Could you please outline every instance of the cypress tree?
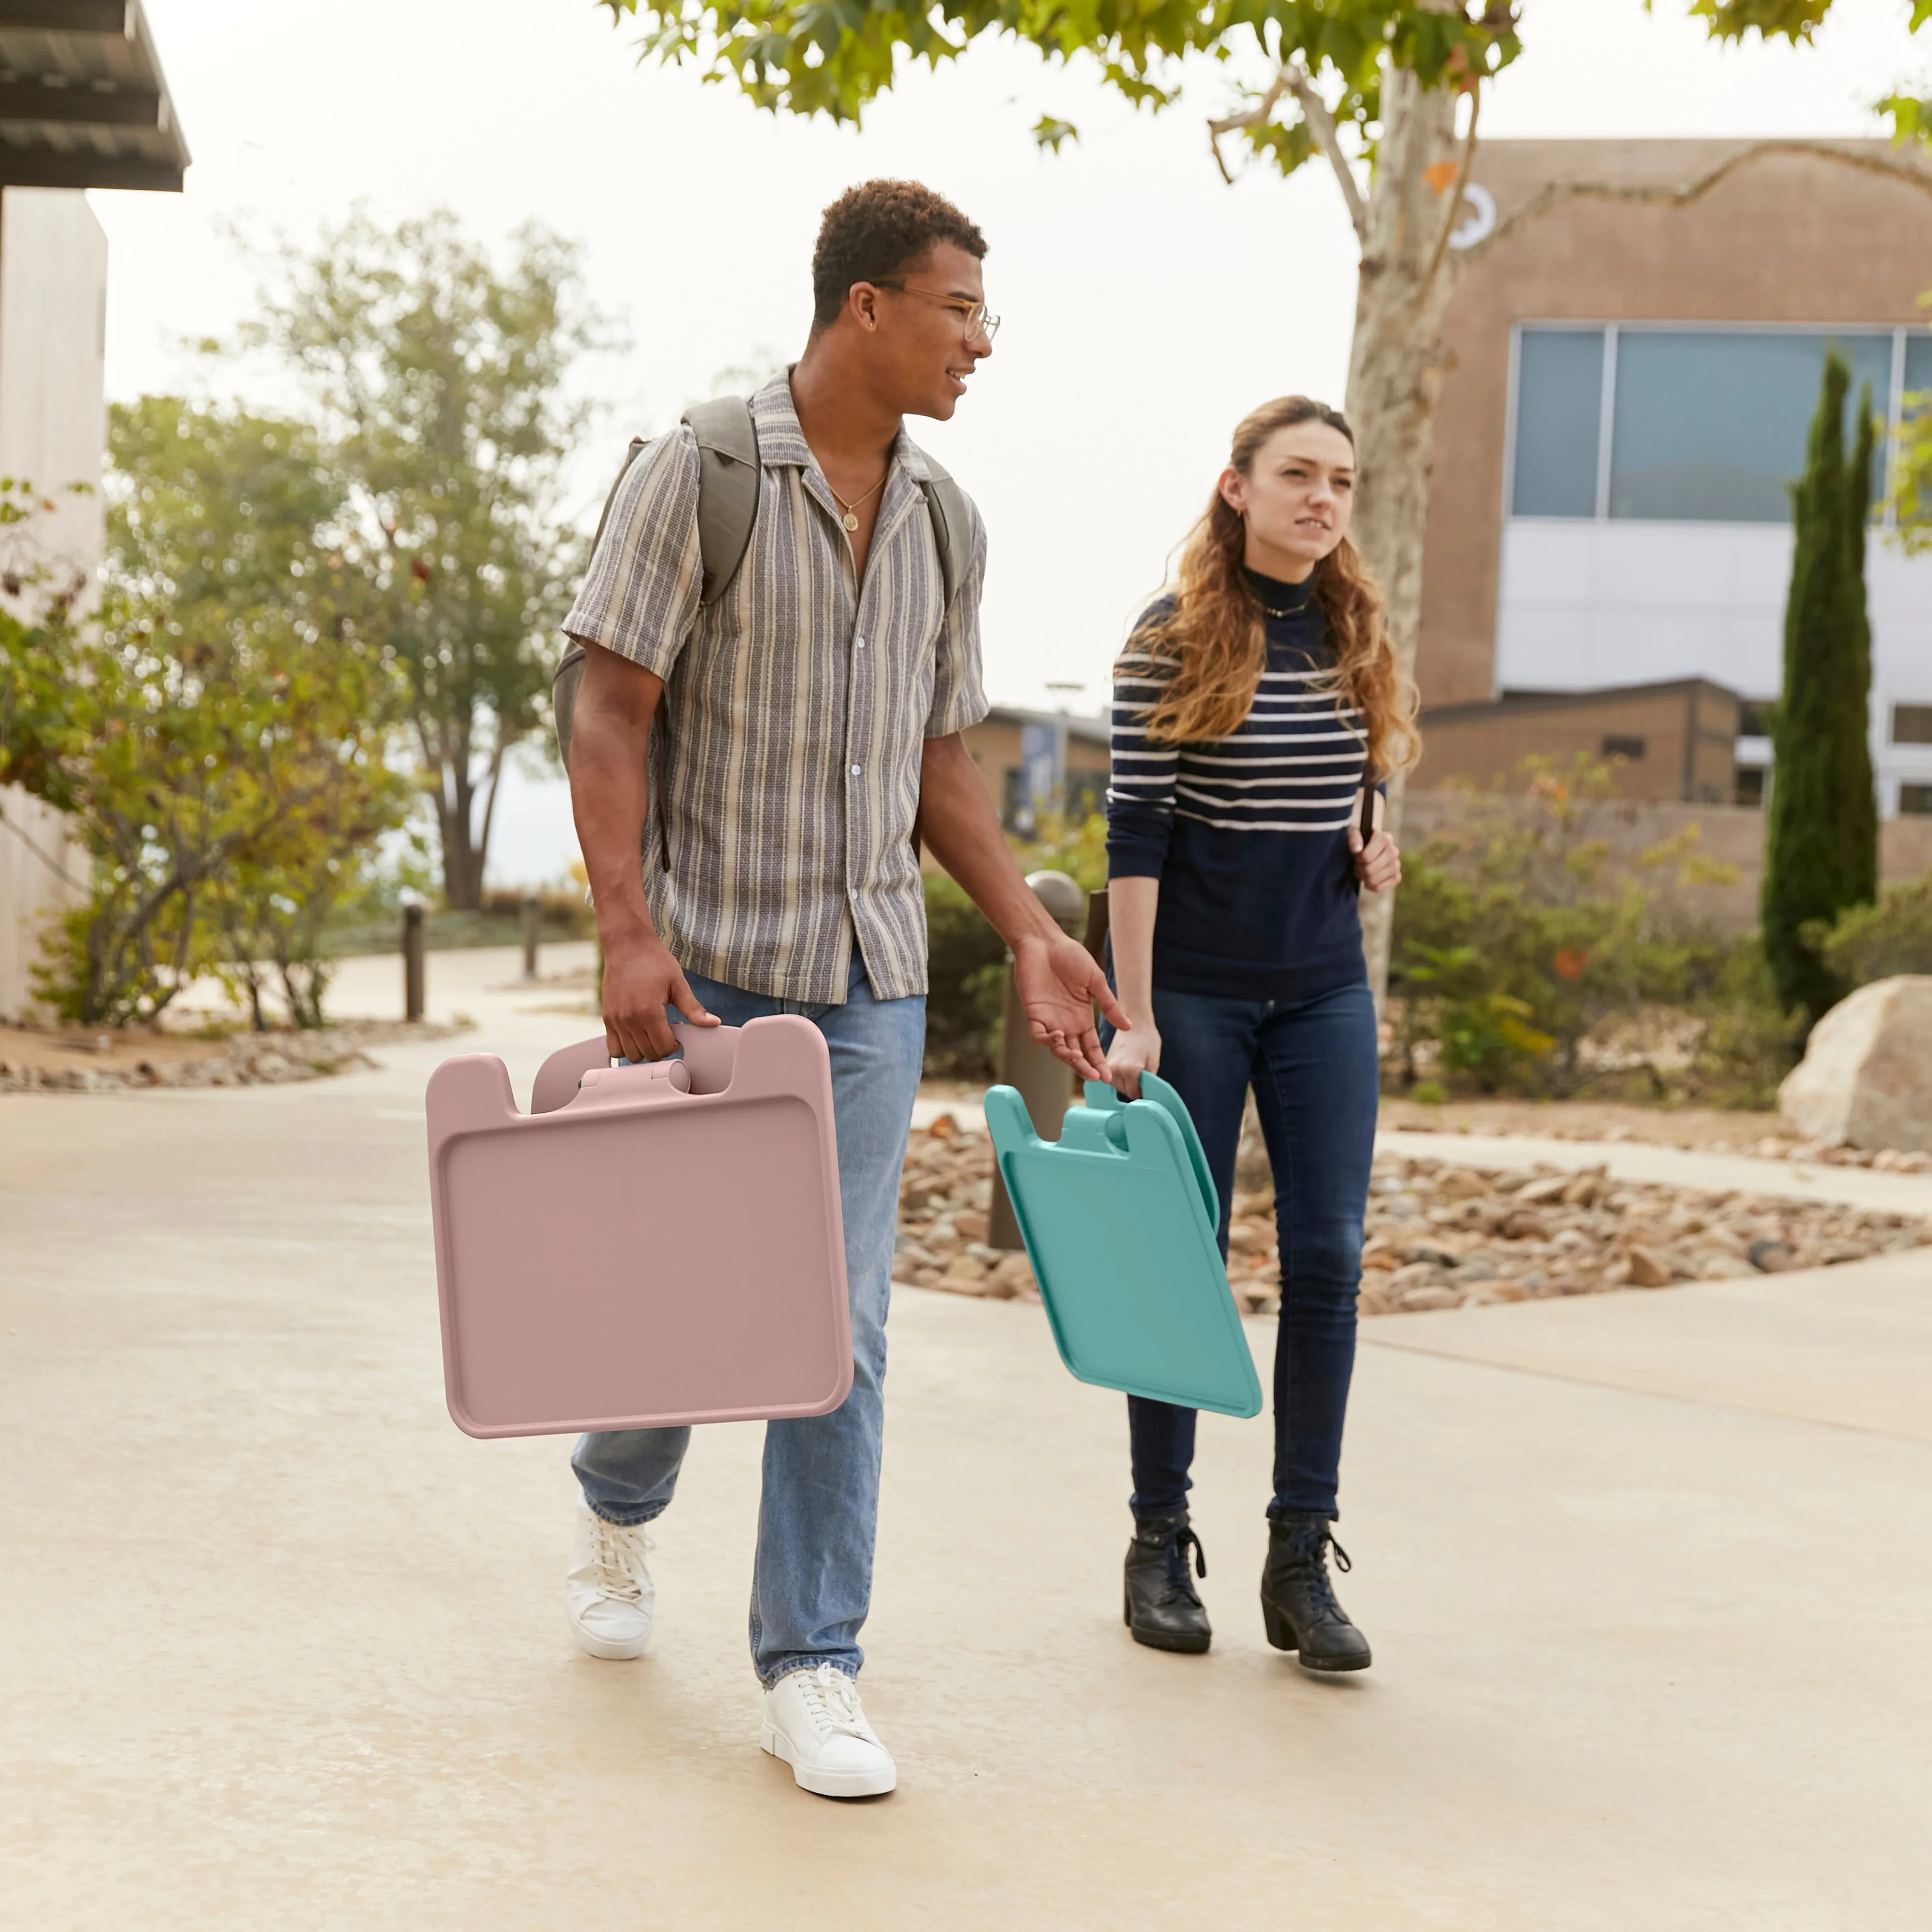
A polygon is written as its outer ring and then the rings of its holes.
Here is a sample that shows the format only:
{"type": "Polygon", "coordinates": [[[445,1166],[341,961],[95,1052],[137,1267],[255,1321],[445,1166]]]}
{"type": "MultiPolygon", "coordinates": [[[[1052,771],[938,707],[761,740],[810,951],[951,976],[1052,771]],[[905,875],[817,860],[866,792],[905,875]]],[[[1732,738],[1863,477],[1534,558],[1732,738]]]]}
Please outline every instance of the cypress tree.
{"type": "Polygon", "coordinates": [[[1846,462],[1844,431],[1849,369],[1835,351],[1827,356],[1803,475],[1792,487],[1796,542],[1784,628],[1782,693],[1773,728],[1774,760],[1761,904],[1763,945],[1781,1002],[1815,1020],[1838,999],[1841,989],[1802,932],[1814,920],[1830,922],[1843,908],[1876,898],[1876,815],[1868,733],[1870,644],[1863,569],[1874,435],[1868,389],[1864,395],[1851,462],[1846,462]]]}

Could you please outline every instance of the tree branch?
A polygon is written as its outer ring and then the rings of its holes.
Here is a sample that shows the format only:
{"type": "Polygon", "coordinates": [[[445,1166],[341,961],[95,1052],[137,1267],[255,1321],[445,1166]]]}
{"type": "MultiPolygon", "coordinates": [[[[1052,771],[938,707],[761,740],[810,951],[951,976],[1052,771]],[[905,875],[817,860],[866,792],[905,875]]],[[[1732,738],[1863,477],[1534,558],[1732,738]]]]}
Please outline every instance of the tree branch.
{"type": "Polygon", "coordinates": [[[1477,145],[1478,122],[1480,99],[1480,84],[1470,87],[1471,116],[1458,170],[1451,186],[1444,219],[1421,285],[1424,294],[1431,288],[1444,260],[1450,237],[1460,221],[1462,202],[1471,179],[1477,145]]]}
{"type": "Polygon", "coordinates": [[[1367,212],[1359,184],[1340,146],[1335,121],[1306,70],[1298,64],[1292,71],[1284,69],[1287,85],[1298,104],[1317,145],[1328,160],[1341,190],[1359,242],[1367,241],[1367,212]]]}
{"type": "Polygon", "coordinates": [[[1472,262],[1490,252],[1513,232],[1568,202],[1577,200],[1606,200],[1632,205],[1684,206],[1701,200],[1752,160],[1783,154],[1830,160],[1864,172],[1891,177],[1932,194],[1932,168],[1887,154],[1864,153],[1820,142],[1773,139],[1751,143],[1692,182],[1677,185],[1621,184],[1606,181],[1550,183],[1502,219],[1489,236],[1467,253],[1472,262]]]}
{"type": "Polygon", "coordinates": [[[1211,152],[1225,182],[1232,186],[1233,180],[1219,148],[1219,141],[1225,134],[1248,128],[1264,124],[1272,115],[1281,95],[1289,85],[1286,68],[1279,69],[1273,81],[1253,109],[1238,115],[1208,122],[1211,152]]]}

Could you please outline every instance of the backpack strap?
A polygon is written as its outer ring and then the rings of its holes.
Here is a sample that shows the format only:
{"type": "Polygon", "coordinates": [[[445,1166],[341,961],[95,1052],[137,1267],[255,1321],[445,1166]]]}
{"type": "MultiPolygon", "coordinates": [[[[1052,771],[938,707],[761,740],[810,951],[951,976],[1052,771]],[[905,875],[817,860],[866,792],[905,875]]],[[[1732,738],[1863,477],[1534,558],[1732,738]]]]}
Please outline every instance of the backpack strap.
{"type": "MultiPolygon", "coordinates": [[[[754,524],[760,475],[756,434],[748,400],[740,398],[725,398],[693,406],[680,420],[692,429],[699,458],[698,520],[701,567],[700,606],[711,605],[728,588],[746,553],[754,524]]],[[[584,649],[574,640],[568,640],[551,686],[553,712],[560,754],[567,771],[574,700],[583,675],[584,649]]],[[[602,536],[619,489],[647,441],[634,437],[603,506],[592,544],[592,553],[602,536]]]]}
{"type": "Polygon", "coordinates": [[[921,450],[929,476],[920,486],[934,531],[941,568],[945,608],[949,610],[970,565],[971,518],[966,497],[950,473],[928,453],[921,450]]]}
{"type": "Polygon", "coordinates": [[[754,525],[760,490],[760,466],[755,428],[748,399],[728,396],[691,406],[680,420],[692,429],[698,446],[700,466],[698,521],[703,572],[701,604],[715,604],[729,586],[746,554],[754,525]]]}

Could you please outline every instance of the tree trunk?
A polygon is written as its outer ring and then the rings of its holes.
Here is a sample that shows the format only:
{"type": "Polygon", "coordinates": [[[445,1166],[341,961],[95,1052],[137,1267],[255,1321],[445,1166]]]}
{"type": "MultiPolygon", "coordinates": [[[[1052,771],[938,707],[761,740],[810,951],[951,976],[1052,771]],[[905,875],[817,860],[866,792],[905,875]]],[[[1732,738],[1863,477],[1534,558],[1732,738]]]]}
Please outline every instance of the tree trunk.
{"type": "MultiPolygon", "coordinates": [[[[1398,68],[1388,72],[1383,82],[1384,121],[1367,206],[1347,396],[1348,412],[1356,433],[1361,468],[1352,534],[1382,586],[1395,656],[1405,674],[1413,675],[1421,599],[1423,548],[1432,464],[1433,417],[1443,366],[1439,327],[1451,284],[1452,260],[1441,247],[1445,223],[1455,217],[1445,193],[1431,187],[1425,172],[1454,159],[1457,92],[1449,85],[1424,90],[1413,74],[1398,68]]],[[[1386,991],[1394,895],[1364,896],[1363,921],[1370,977],[1379,1007],[1386,991]]],[[[1403,784],[1400,774],[1390,782],[1385,827],[1399,836],[1403,784]]]]}

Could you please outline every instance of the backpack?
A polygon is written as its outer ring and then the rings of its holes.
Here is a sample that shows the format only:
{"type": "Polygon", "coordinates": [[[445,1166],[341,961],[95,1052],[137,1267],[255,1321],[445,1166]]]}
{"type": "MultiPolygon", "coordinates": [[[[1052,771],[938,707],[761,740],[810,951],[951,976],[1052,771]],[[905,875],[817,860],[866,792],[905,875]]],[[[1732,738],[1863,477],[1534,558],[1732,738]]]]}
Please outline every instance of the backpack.
{"type": "MultiPolygon", "coordinates": [[[[700,607],[717,602],[734,578],[752,534],[759,495],[760,469],[754,424],[748,400],[726,397],[692,406],[680,419],[694,430],[700,463],[698,523],[702,568],[700,607]]],[[[970,558],[970,517],[964,496],[950,475],[928,455],[928,480],[921,484],[939,555],[945,606],[950,610],[970,558]]],[[[553,678],[552,700],[558,752],[568,772],[573,706],[583,675],[585,648],[570,639],[553,678]]],[[[601,538],[617,491],[646,441],[634,438],[601,513],[592,548],[601,538]]]]}

